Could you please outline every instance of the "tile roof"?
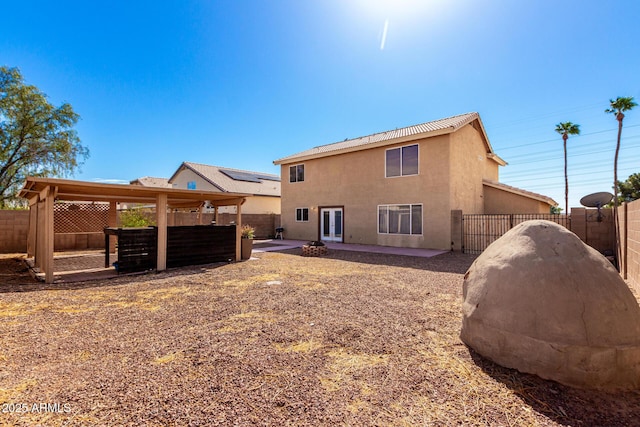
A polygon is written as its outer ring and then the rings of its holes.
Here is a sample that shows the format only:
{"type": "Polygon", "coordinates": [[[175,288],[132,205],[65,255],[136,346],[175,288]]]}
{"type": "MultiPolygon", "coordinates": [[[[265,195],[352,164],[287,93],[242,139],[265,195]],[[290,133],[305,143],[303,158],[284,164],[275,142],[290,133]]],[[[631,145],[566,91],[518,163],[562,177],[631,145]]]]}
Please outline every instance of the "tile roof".
{"type": "Polygon", "coordinates": [[[495,181],[487,179],[483,179],[483,185],[485,185],[520,195],[538,200],[549,204],[553,206],[557,206],[558,204],[556,201],[549,197],[541,194],[525,190],[505,184],[495,181]]]}
{"type": "MultiPolygon", "coordinates": [[[[390,144],[401,138],[407,138],[418,135],[426,137],[449,133],[453,132],[477,119],[480,123],[479,113],[472,112],[402,128],[378,133],[370,135],[325,145],[315,147],[274,161],[275,164],[287,163],[302,158],[306,158],[323,157],[328,155],[337,154],[342,150],[349,151],[367,149],[370,144],[383,145],[386,141],[390,144]]],[[[485,138],[488,148],[488,152],[493,152],[485,134],[485,138]]],[[[485,133],[483,127],[481,132],[485,133]]]]}
{"type": "Polygon", "coordinates": [[[170,184],[181,170],[187,168],[199,175],[213,186],[224,192],[241,193],[246,193],[261,196],[275,196],[280,197],[281,193],[280,176],[272,174],[243,170],[189,162],[183,162],[182,164],[169,180],[170,184]]]}
{"type": "Polygon", "coordinates": [[[130,181],[130,185],[139,185],[149,187],[155,187],[170,188],[172,187],[167,178],[149,177],[143,177],[130,181]]]}

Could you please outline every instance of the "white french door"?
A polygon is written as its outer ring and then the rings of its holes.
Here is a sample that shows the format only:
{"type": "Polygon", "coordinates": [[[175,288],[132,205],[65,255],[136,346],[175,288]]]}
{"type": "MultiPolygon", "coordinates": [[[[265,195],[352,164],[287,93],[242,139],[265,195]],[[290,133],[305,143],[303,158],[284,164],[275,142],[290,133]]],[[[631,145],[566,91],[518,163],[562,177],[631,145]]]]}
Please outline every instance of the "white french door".
{"type": "Polygon", "coordinates": [[[321,240],[326,241],[343,242],[343,208],[322,208],[320,214],[321,230],[321,240]]]}

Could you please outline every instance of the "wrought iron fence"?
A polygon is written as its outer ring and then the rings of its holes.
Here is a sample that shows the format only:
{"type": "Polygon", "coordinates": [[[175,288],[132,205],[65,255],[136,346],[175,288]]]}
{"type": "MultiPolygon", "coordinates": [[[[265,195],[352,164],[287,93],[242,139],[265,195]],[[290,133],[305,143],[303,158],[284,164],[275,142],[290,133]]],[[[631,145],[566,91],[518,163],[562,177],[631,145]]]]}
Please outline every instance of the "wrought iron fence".
{"type": "Polygon", "coordinates": [[[493,242],[519,223],[530,220],[546,220],[558,223],[568,229],[570,229],[570,216],[558,214],[464,214],[462,224],[463,244],[462,249],[463,253],[478,254],[482,252],[493,242]]]}

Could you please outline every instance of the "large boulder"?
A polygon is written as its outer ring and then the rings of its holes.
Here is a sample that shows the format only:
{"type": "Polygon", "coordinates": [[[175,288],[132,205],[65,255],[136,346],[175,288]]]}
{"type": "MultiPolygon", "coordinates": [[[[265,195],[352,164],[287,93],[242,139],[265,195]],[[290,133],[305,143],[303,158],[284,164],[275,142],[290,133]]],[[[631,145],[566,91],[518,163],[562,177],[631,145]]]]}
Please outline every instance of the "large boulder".
{"type": "Polygon", "coordinates": [[[536,220],[521,223],[489,246],[475,261],[466,274],[463,287],[464,297],[461,339],[480,354],[501,365],[568,385],[584,388],[613,389],[640,389],[640,308],[636,299],[610,262],[594,249],[586,245],[574,234],[553,222],[536,220]]]}

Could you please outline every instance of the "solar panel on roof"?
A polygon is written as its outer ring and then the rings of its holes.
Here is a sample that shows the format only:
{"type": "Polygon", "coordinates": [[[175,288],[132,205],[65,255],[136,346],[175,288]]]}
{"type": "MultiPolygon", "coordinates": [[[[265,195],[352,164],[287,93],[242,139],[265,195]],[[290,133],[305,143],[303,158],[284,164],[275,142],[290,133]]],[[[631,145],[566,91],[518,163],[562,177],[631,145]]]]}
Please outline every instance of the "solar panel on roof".
{"type": "Polygon", "coordinates": [[[280,178],[276,176],[258,173],[241,171],[223,169],[219,169],[222,173],[228,176],[232,179],[237,181],[252,182],[260,183],[264,180],[275,181],[280,181],[280,178]]]}

